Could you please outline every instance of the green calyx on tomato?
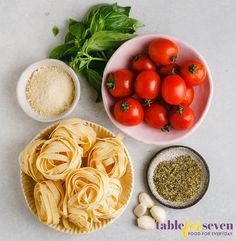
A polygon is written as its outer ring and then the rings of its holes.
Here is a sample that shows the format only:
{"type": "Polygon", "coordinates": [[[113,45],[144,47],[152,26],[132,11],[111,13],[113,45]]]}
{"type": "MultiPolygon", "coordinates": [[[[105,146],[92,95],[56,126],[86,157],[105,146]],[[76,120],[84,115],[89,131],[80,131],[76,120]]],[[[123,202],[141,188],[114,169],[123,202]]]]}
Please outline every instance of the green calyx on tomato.
{"type": "Polygon", "coordinates": [[[114,74],[111,74],[111,79],[108,79],[106,83],[106,87],[109,89],[115,89],[115,79],[114,74]]]}
{"type": "Polygon", "coordinates": [[[184,111],[184,107],[182,105],[178,105],[176,109],[176,113],[177,111],[180,115],[181,117],[184,111]]]}
{"type": "Polygon", "coordinates": [[[135,61],[139,60],[142,55],[140,54],[134,56],[133,55],[132,60],[135,61]]]}
{"type": "Polygon", "coordinates": [[[122,103],[120,107],[120,108],[122,112],[126,112],[129,108],[129,104],[127,102],[123,101],[122,102],[122,103]]]}
{"type": "Polygon", "coordinates": [[[161,129],[161,131],[165,132],[169,132],[170,131],[169,128],[169,124],[164,125],[161,129]]]}
{"type": "Polygon", "coordinates": [[[143,103],[143,106],[146,107],[150,107],[151,105],[154,101],[150,99],[145,99],[143,103]]]}
{"type": "Polygon", "coordinates": [[[171,71],[171,74],[177,74],[177,68],[173,68],[171,71]]]}
{"type": "Polygon", "coordinates": [[[188,69],[189,69],[189,71],[193,74],[198,70],[198,66],[194,64],[193,64],[191,65],[190,65],[188,69]]]}
{"type": "Polygon", "coordinates": [[[170,59],[171,62],[175,63],[177,59],[177,56],[175,55],[173,56],[171,56],[170,59]]]}

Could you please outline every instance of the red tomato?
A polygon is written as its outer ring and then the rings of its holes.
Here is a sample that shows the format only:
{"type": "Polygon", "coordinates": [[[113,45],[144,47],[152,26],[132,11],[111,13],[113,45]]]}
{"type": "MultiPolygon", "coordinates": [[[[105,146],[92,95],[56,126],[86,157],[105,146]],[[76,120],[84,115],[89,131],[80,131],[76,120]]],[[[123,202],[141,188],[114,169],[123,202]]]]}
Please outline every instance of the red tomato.
{"type": "Polygon", "coordinates": [[[152,60],[146,55],[144,54],[141,54],[134,56],[131,61],[131,68],[137,72],[140,72],[146,70],[154,70],[155,72],[156,68],[156,67],[152,60]]]}
{"type": "Polygon", "coordinates": [[[159,38],[154,40],[149,44],[148,48],[148,52],[151,59],[157,64],[163,65],[167,65],[172,63],[176,61],[177,56],[178,52],[178,49],[175,43],[167,39],[165,39],[159,38]]]}
{"type": "Polygon", "coordinates": [[[171,111],[170,122],[171,126],[175,129],[180,130],[186,130],[192,127],[192,126],[194,122],[194,116],[193,112],[191,108],[185,105],[178,105],[180,106],[175,106],[173,110],[171,111]]]}
{"type": "Polygon", "coordinates": [[[181,104],[187,105],[191,105],[192,102],[194,97],[194,91],[193,87],[187,87],[186,91],[186,95],[185,95],[184,99],[181,104]]]}
{"type": "Polygon", "coordinates": [[[142,72],[136,77],[136,79],[134,83],[134,87],[136,95],[144,99],[154,99],[159,95],[160,87],[161,83],[159,75],[154,71],[150,70],[146,70],[142,72]]]}
{"type": "Polygon", "coordinates": [[[180,76],[176,75],[169,75],[163,80],[162,85],[162,96],[165,101],[169,104],[173,105],[177,105],[181,103],[183,100],[186,94],[186,86],[185,82],[180,76]]]}
{"type": "Polygon", "coordinates": [[[166,108],[161,104],[157,103],[153,103],[150,107],[147,107],[144,111],[144,121],[150,126],[156,128],[161,129],[164,131],[168,131],[168,112],[166,108]]]}
{"type": "Polygon", "coordinates": [[[114,109],[114,116],[117,121],[122,124],[125,125],[129,126],[136,125],[143,121],[144,116],[144,112],[142,106],[139,101],[132,97],[127,97],[127,98],[120,100],[115,104],[114,109]]]}
{"type": "Polygon", "coordinates": [[[159,70],[158,72],[161,78],[164,78],[168,76],[169,75],[173,74],[177,74],[179,69],[179,67],[176,63],[172,63],[172,64],[160,66],[159,70]]]}
{"type": "Polygon", "coordinates": [[[190,86],[194,86],[199,85],[205,80],[206,76],[206,70],[203,64],[198,61],[188,61],[184,63],[180,69],[180,74],[184,79],[187,85],[190,86]]]}
{"type": "Polygon", "coordinates": [[[135,76],[133,72],[127,69],[122,69],[109,74],[106,83],[106,87],[109,91],[112,96],[117,98],[121,98],[126,97],[132,95],[133,91],[133,86],[134,78],[135,76]]]}

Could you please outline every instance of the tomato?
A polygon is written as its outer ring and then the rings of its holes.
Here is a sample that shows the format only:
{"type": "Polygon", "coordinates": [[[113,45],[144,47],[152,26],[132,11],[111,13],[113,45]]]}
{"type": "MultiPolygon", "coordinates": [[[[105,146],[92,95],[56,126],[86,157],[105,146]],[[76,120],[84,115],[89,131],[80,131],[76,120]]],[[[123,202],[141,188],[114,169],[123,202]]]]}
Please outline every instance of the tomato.
{"type": "Polygon", "coordinates": [[[163,80],[162,85],[162,89],[161,87],[162,92],[162,96],[165,101],[169,104],[173,105],[177,105],[181,103],[183,101],[186,94],[186,86],[185,82],[180,76],[176,75],[169,75],[163,80]]]}
{"type": "Polygon", "coordinates": [[[158,72],[161,78],[164,78],[168,76],[169,75],[173,74],[177,74],[179,69],[179,67],[176,63],[172,63],[172,64],[160,66],[159,70],[158,72]]]}
{"type": "Polygon", "coordinates": [[[186,105],[178,105],[180,106],[175,106],[173,110],[171,111],[170,122],[171,126],[175,129],[180,130],[186,130],[192,127],[192,126],[194,122],[194,115],[192,109],[186,105]]]}
{"type": "Polygon", "coordinates": [[[106,88],[107,88],[109,92],[113,97],[120,98],[126,97],[132,95],[133,91],[133,87],[134,79],[135,76],[133,72],[127,69],[122,69],[109,74],[107,79],[106,82],[106,88]]]}
{"type": "Polygon", "coordinates": [[[131,67],[134,71],[139,72],[146,70],[154,70],[155,72],[156,68],[156,67],[152,60],[146,55],[144,54],[141,54],[134,56],[131,61],[131,67]]]}
{"type": "Polygon", "coordinates": [[[145,99],[154,99],[159,95],[160,87],[161,83],[159,75],[154,71],[152,70],[145,70],[138,75],[135,80],[134,85],[135,92],[138,97],[145,99]]]}
{"type": "Polygon", "coordinates": [[[191,105],[192,102],[194,97],[194,91],[193,87],[187,87],[186,92],[186,94],[181,104],[187,105],[191,105]]]}
{"type": "Polygon", "coordinates": [[[193,86],[200,85],[205,80],[206,76],[206,70],[203,64],[198,61],[188,61],[184,63],[180,69],[180,74],[184,79],[187,85],[189,86],[193,86]]]}
{"type": "Polygon", "coordinates": [[[136,125],[143,121],[144,116],[144,112],[142,106],[139,101],[132,97],[127,97],[117,102],[114,107],[114,116],[117,121],[122,124],[125,125],[129,126],[136,125]]]}
{"type": "Polygon", "coordinates": [[[166,108],[161,104],[157,103],[153,103],[150,107],[145,108],[144,113],[144,121],[150,126],[156,128],[161,129],[164,131],[168,131],[168,112],[166,108]]]}
{"type": "Polygon", "coordinates": [[[157,64],[163,65],[167,65],[172,63],[176,61],[177,56],[178,52],[178,49],[175,43],[167,39],[159,38],[154,40],[149,44],[148,48],[148,52],[151,59],[157,64]]]}

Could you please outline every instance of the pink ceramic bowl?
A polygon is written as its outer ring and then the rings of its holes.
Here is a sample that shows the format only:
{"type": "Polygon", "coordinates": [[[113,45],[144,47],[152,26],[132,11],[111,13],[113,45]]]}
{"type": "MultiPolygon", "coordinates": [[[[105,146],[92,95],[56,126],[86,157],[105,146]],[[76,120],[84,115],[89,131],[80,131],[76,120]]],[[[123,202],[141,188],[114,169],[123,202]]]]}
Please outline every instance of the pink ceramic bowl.
{"type": "Polygon", "coordinates": [[[205,118],[211,103],[213,92],[213,86],[212,77],[208,66],[204,58],[194,49],[188,44],[173,37],[157,34],[146,34],[148,35],[139,36],[124,43],[112,56],[106,66],[103,77],[102,88],[102,93],[104,106],[107,113],[112,122],[123,132],[137,140],[150,144],[165,145],[177,142],[187,137],[197,129],[205,118]],[[187,60],[196,59],[201,61],[205,65],[207,72],[206,78],[203,84],[195,87],[195,95],[193,103],[191,105],[195,115],[195,122],[191,129],[184,131],[178,131],[171,128],[170,132],[163,132],[160,130],[152,128],[143,122],[139,125],[130,127],[122,125],[115,120],[113,116],[113,107],[115,103],[115,99],[110,95],[105,86],[105,82],[108,74],[111,72],[128,67],[130,59],[135,55],[144,52],[150,42],[156,38],[166,38],[172,40],[177,44],[179,51],[177,60],[177,64],[181,64],[187,60]]]}

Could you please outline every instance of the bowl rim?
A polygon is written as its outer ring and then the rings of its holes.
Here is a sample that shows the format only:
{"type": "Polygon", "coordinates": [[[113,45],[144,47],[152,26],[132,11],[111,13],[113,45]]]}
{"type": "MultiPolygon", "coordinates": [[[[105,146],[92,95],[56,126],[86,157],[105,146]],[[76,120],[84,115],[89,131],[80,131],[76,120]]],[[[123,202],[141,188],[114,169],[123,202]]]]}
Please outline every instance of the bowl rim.
{"type": "Polygon", "coordinates": [[[146,171],[146,182],[149,190],[153,197],[161,204],[166,207],[174,209],[185,209],[193,206],[196,204],[203,198],[207,191],[209,187],[210,181],[210,171],[208,165],[206,161],[199,152],[198,152],[192,148],[184,145],[171,145],[160,150],[151,158],[147,166],[146,171]],[[148,174],[150,166],[155,157],[159,155],[162,152],[171,149],[175,149],[177,148],[185,148],[191,151],[192,152],[200,158],[206,171],[207,177],[207,181],[205,187],[200,195],[192,202],[187,205],[177,206],[173,206],[165,203],[155,196],[152,191],[149,185],[148,178],[148,174]]]}
{"type": "Polygon", "coordinates": [[[80,98],[81,91],[80,82],[80,81],[77,75],[72,68],[63,62],[59,60],[55,59],[51,59],[47,58],[33,63],[24,69],[19,78],[17,83],[16,90],[17,99],[18,103],[24,112],[26,114],[33,119],[38,121],[41,122],[52,122],[57,121],[69,115],[75,108],[80,98]],[[71,77],[73,81],[75,88],[75,93],[73,101],[71,105],[67,110],[56,116],[50,117],[46,117],[42,116],[33,110],[32,108],[26,99],[25,94],[26,93],[22,93],[22,88],[26,88],[25,87],[27,83],[28,76],[29,76],[36,70],[43,67],[48,67],[51,66],[57,66],[63,68],[71,77]]]}
{"type": "Polygon", "coordinates": [[[109,118],[113,124],[127,135],[137,140],[147,144],[164,145],[172,144],[182,140],[186,138],[196,131],[196,129],[200,126],[204,119],[205,119],[210,107],[212,101],[214,88],[213,85],[212,75],[209,67],[205,59],[196,49],[186,42],[179,39],[175,37],[169,35],[161,34],[149,33],[151,34],[146,34],[140,35],[131,39],[127,41],[123,44],[117,49],[109,60],[104,70],[102,81],[102,92],[103,104],[106,112],[109,118]],[[199,119],[190,130],[185,131],[185,133],[181,136],[177,138],[171,140],[163,141],[149,141],[144,138],[135,137],[129,133],[128,133],[118,126],[116,120],[114,120],[109,110],[105,104],[105,89],[104,85],[106,77],[105,74],[107,70],[111,64],[112,61],[116,56],[119,50],[130,43],[131,41],[135,41],[135,40],[144,38],[146,37],[161,38],[165,38],[182,43],[184,45],[189,48],[197,55],[200,60],[204,65],[207,71],[209,82],[210,89],[209,94],[206,105],[202,114],[200,118],[199,119]]]}

